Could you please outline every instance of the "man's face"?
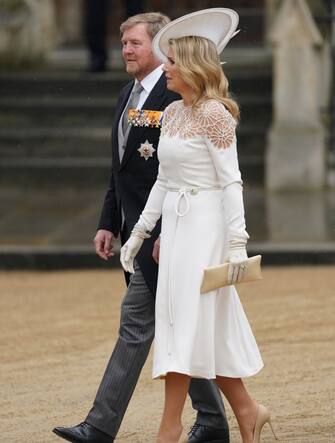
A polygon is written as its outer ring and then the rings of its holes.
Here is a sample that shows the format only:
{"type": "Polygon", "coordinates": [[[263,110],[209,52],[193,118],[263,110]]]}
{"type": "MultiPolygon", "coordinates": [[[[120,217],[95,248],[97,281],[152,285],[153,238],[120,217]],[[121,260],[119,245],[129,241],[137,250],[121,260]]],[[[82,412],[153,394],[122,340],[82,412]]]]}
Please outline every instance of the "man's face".
{"type": "Polygon", "coordinates": [[[154,55],[152,51],[152,41],[147,31],[147,25],[140,23],[124,31],[121,39],[122,47],[122,54],[126,64],[126,71],[140,81],[144,78],[158,66],[161,65],[159,61],[154,55]]]}

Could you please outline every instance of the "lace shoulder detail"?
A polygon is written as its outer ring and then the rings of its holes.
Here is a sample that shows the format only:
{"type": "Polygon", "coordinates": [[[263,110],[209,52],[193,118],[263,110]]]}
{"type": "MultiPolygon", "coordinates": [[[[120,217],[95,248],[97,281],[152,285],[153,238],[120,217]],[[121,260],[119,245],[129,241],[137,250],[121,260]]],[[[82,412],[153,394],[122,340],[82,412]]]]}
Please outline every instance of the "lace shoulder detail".
{"type": "Polygon", "coordinates": [[[199,111],[199,125],[201,129],[201,134],[206,138],[216,147],[220,149],[224,149],[229,148],[234,141],[236,136],[235,134],[236,122],[230,113],[220,101],[212,100],[207,100],[201,107],[199,111]]]}
{"type": "Polygon", "coordinates": [[[165,126],[169,126],[169,125],[174,118],[175,113],[177,108],[178,108],[178,102],[180,105],[181,101],[182,100],[178,100],[169,104],[165,109],[163,114],[162,127],[162,132],[164,132],[164,130],[165,126]]]}
{"type": "Polygon", "coordinates": [[[236,124],[234,119],[222,103],[212,99],[204,102],[195,110],[184,105],[182,100],[176,101],[172,103],[165,109],[161,131],[161,135],[171,137],[177,136],[183,139],[189,139],[198,136],[206,138],[216,147],[220,149],[225,149],[229,147],[235,139],[235,130],[236,124]]]}

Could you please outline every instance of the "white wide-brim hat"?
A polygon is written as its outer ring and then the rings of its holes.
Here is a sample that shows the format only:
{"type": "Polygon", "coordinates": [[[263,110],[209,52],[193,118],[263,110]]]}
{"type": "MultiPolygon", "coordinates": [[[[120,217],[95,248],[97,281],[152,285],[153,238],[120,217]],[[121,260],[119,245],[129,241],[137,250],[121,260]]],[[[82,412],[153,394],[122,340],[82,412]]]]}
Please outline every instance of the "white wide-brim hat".
{"type": "Polygon", "coordinates": [[[170,22],[156,34],[153,40],[153,50],[156,56],[166,63],[169,46],[169,39],[190,36],[197,36],[206,38],[214,42],[219,55],[221,53],[231,38],[240,31],[235,32],[239,21],[239,17],[235,10],[225,8],[212,8],[188,14],[170,22]]]}

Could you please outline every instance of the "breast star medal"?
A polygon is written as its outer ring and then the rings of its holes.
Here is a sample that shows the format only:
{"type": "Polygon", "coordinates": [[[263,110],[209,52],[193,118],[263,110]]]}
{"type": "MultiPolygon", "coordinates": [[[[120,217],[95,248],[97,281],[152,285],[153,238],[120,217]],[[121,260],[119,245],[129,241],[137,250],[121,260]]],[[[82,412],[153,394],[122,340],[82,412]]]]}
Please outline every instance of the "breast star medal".
{"type": "Polygon", "coordinates": [[[141,144],[139,149],[138,150],[142,158],[143,156],[146,161],[151,157],[153,157],[153,153],[157,150],[154,149],[152,144],[147,140],[145,142],[141,144]]]}

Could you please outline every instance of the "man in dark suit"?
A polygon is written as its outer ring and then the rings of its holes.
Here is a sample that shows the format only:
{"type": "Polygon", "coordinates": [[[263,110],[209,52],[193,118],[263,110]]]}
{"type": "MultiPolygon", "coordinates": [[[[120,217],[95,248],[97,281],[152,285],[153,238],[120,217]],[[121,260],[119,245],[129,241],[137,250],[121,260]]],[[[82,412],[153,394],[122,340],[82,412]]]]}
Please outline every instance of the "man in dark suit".
{"type": "MultiPolygon", "coordinates": [[[[128,108],[162,111],[170,103],[180,97],[166,89],[166,80],[159,61],[154,57],[151,47],[152,38],[170,19],[159,13],[147,13],[131,17],[120,26],[126,71],[136,79],[126,85],[121,92],[117,103],[112,133],[112,166],[110,182],[106,195],[96,236],[94,241],[97,254],[106,261],[113,254],[112,249],[114,240],[120,233],[122,244],[128,239],[131,231],[144,207],[151,189],[157,177],[158,167],[157,151],[160,129],[152,126],[127,126],[128,108]]],[[[157,226],[138,254],[134,274],[127,276],[128,286],[121,308],[121,321],[118,340],[100,385],[92,408],[84,422],[72,428],[55,428],[54,432],[68,441],[91,443],[108,443],[114,440],[148,354],[154,335],[154,320],[155,296],[158,267],[152,257],[154,242],[159,234],[160,226],[157,226]]],[[[208,380],[195,379],[191,381],[190,393],[193,405],[198,412],[196,422],[189,434],[189,443],[215,442],[220,443],[229,443],[229,432],[222,401],[216,384],[208,380]]]]}

